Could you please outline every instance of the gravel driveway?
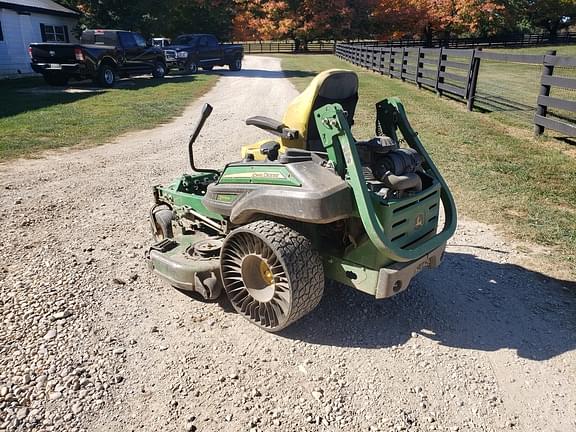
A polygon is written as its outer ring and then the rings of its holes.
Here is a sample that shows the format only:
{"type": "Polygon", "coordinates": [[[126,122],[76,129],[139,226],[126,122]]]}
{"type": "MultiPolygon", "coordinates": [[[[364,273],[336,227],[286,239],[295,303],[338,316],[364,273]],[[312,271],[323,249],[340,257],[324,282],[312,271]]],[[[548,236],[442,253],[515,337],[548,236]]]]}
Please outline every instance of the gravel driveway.
{"type": "Polygon", "coordinates": [[[257,129],[244,126],[244,119],[253,114],[279,118],[296,91],[281,74],[279,59],[247,56],[243,72],[224,73],[216,87],[188,109],[182,117],[160,128],[126,135],[107,145],[86,150],[58,152],[36,160],[18,161],[0,165],[0,416],[0,430],[95,431],[492,431],[576,431],[576,284],[527,271],[522,265],[532,253],[503,239],[493,228],[470,221],[462,222],[441,269],[422,273],[407,292],[382,302],[350,289],[329,287],[320,308],[279,335],[264,333],[220,305],[201,303],[163,284],[146,270],[142,255],[150,239],[146,215],[152,202],[151,186],[171,179],[187,170],[186,141],[202,103],[209,101],[215,108],[196,147],[199,165],[219,166],[238,157],[241,145],[264,136],[257,129]]]}

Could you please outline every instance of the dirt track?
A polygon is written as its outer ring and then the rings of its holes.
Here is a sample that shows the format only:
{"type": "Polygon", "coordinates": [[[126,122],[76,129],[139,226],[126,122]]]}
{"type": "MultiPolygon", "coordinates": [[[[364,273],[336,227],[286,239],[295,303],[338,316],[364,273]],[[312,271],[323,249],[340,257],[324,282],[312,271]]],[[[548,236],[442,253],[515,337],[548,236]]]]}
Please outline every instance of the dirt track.
{"type": "Polygon", "coordinates": [[[216,166],[238,157],[240,146],[263,135],[242,123],[249,115],[279,116],[296,91],[281,73],[278,59],[248,56],[242,73],[224,73],[217,86],[174,122],[154,130],[134,133],[99,148],[59,153],[40,159],[0,165],[0,223],[0,430],[107,431],[290,431],[294,430],[365,431],[572,431],[576,430],[576,287],[574,282],[558,281],[520,266],[529,256],[520,248],[503,240],[492,228],[470,221],[463,221],[440,270],[421,273],[410,290],[390,300],[378,301],[350,289],[330,287],[318,309],[280,335],[266,334],[218,305],[199,303],[163,284],[147,271],[142,256],[149,239],[147,213],[151,203],[150,185],[168,181],[186,170],[185,141],[203,103],[208,100],[215,108],[197,145],[198,163],[216,166]]]}

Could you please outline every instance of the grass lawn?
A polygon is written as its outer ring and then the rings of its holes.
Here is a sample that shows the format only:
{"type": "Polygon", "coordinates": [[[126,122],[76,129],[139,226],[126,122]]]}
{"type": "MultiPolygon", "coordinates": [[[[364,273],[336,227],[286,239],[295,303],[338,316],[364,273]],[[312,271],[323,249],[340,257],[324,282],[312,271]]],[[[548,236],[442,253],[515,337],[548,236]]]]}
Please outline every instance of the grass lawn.
{"type": "Polygon", "coordinates": [[[562,45],[558,46],[546,46],[542,47],[520,48],[508,48],[488,49],[491,51],[508,53],[527,54],[544,54],[550,50],[557,50],[557,55],[568,56],[576,56],[576,45],[562,45]]]}
{"type": "Polygon", "coordinates": [[[117,88],[99,92],[86,91],[93,87],[83,84],[76,84],[71,87],[80,92],[66,92],[46,86],[41,79],[0,80],[0,160],[32,155],[40,150],[53,149],[61,147],[79,145],[95,145],[104,143],[123,133],[133,130],[152,128],[182,113],[185,107],[194,99],[209,89],[217,81],[217,75],[199,75],[168,78],[164,80],[154,80],[147,77],[120,82],[117,88]]]}
{"type": "MultiPolygon", "coordinates": [[[[495,116],[507,123],[515,124],[519,121],[525,122],[531,122],[539,93],[542,70],[542,65],[521,64],[486,60],[482,60],[481,64],[477,90],[479,95],[484,95],[490,97],[501,97],[514,102],[518,109],[510,107],[501,107],[502,111],[495,110],[495,116]]],[[[488,50],[501,53],[524,54],[541,55],[552,49],[557,50],[557,55],[564,56],[576,56],[576,45],[574,46],[560,46],[514,49],[509,48],[503,49],[494,49],[488,50]]],[[[553,87],[551,91],[551,96],[571,100],[576,100],[576,92],[570,90],[553,87]]],[[[554,75],[566,77],[576,78],[576,68],[555,67],[554,75]]],[[[549,113],[576,122],[576,114],[552,108],[549,113]]]]}
{"type": "MultiPolygon", "coordinates": [[[[343,68],[358,71],[360,79],[360,98],[354,130],[359,139],[374,136],[375,103],[388,96],[398,96],[402,99],[412,124],[450,185],[461,213],[470,218],[503,227],[506,232],[521,240],[534,242],[553,248],[573,266],[576,261],[576,147],[549,139],[534,139],[530,128],[517,128],[501,123],[497,118],[477,112],[468,113],[464,104],[441,98],[430,92],[417,89],[415,85],[392,79],[356,67],[333,56],[290,55],[282,57],[283,69],[314,73],[331,68],[343,68]]],[[[302,90],[313,77],[302,75],[290,78],[298,89],[302,90]]]]}

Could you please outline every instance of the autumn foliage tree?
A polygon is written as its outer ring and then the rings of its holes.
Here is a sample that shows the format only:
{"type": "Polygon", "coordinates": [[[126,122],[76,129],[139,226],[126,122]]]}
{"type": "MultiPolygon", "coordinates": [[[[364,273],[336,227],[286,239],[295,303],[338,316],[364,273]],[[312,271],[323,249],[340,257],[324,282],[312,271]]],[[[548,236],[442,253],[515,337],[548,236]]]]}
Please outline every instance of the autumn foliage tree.
{"type": "Polygon", "coordinates": [[[184,33],[212,33],[224,40],[270,40],[293,39],[300,48],[305,49],[308,41],[320,39],[332,39],[345,40],[376,37],[384,39],[403,37],[418,37],[430,42],[433,37],[445,38],[451,36],[484,36],[521,30],[533,31],[541,28],[554,35],[561,29],[570,26],[576,18],[576,0],[139,0],[135,1],[117,0],[57,0],[62,3],[80,9],[84,14],[82,22],[86,27],[118,28],[139,31],[148,36],[174,36],[184,33]]]}
{"type": "Polygon", "coordinates": [[[491,0],[381,0],[375,9],[373,15],[376,22],[377,33],[382,37],[418,36],[429,42],[435,36],[447,37],[453,35],[468,34],[485,35],[494,34],[506,26],[506,6],[491,0]]]}
{"type": "Polygon", "coordinates": [[[238,0],[237,5],[237,12],[234,22],[234,35],[237,40],[247,40],[294,39],[305,47],[308,41],[318,39],[342,39],[369,35],[369,17],[376,0],[327,0],[323,1],[313,0],[238,0]]]}

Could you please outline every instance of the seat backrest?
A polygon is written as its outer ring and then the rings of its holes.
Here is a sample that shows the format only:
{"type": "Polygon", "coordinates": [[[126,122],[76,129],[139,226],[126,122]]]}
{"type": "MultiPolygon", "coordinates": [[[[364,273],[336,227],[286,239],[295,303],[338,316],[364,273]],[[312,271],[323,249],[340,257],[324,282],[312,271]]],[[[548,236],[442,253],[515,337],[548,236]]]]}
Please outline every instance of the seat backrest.
{"type": "Polygon", "coordinates": [[[358,98],[358,78],[355,72],[345,70],[331,69],[323,72],[316,76],[305,90],[290,103],[284,115],[283,122],[288,128],[299,130],[299,138],[295,140],[282,140],[282,146],[316,151],[324,151],[313,115],[315,110],[327,104],[334,103],[339,103],[348,114],[348,121],[351,126],[358,98]]]}

